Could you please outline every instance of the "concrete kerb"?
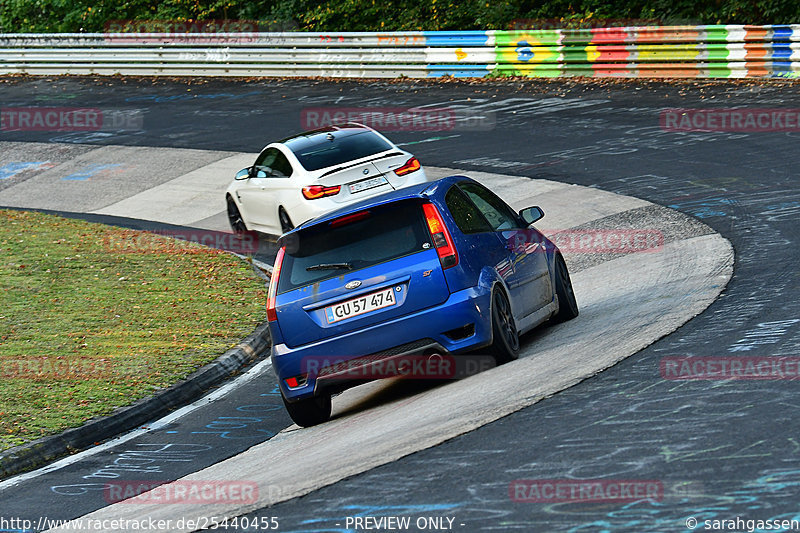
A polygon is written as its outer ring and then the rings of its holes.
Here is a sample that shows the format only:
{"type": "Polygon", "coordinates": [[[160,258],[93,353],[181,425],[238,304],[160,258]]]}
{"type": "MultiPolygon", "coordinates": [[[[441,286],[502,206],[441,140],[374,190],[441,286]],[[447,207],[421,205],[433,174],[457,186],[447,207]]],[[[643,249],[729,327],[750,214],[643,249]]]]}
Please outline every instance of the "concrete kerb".
{"type": "Polygon", "coordinates": [[[245,367],[266,356],[271,345],[267,321],[257,327],[249,336],[214,361],[202,367],[180,382],[157,392],[152,396],[139,400],[128,406],[122,407],[107,416],[91,419],[80,427],[68,429],[60,434],[46,437],[10,449],[0,453],[0,480],[44,465],[62,456],[77,452],[163,416],[173,410],[184,406],[199,398],[209,390],[239,372],[245,367]]]}

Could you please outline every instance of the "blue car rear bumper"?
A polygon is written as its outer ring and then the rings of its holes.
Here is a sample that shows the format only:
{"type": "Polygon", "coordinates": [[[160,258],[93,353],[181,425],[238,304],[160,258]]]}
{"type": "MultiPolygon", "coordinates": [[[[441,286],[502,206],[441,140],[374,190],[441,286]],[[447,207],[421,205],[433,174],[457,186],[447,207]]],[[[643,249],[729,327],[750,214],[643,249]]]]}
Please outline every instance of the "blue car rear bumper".
{"type": "Polygon", "coordinates": [[[309,375],[309,368],[316,368],[320,361],[340,361],[360,358],[371,354],[398,353],[421,353],[432,350],[438,353],[460,353],[489,345],[492,340],[491,315],[490,310],[491,292],[489,288],[474,287],[451,294],[444,303],[380,324],[292,349],[283,343],[273,345],[271,358],[284,396],[289,401],[303,399],[323,392],[328,386],[327,381],[309,375]],[[289,387],[285,379],[301,376],[307,381],[296,387],[289,387]]]}

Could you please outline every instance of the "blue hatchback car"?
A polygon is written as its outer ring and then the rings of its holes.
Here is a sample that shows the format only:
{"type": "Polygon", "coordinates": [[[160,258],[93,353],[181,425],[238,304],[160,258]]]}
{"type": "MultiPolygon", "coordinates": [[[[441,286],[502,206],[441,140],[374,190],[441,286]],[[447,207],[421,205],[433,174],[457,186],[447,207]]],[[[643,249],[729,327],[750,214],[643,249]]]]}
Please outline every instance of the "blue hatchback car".
{"type": "Polygon", "coordinates": [[[347,369],[409,355],[446,356],[484,350],[500,364],[518,358],[519,335],[548,320],[561,321],[577,317],[578,309],[564,259],[556,246],[531,225],[545,215],[538,206],[516,212],[490,190],[468,177],[453,176],[376,196],[306,222],[281,237],[268,294],[267,313],[273,344],[271,356],[286,408],[296,424],[308,427],[330,419],[331,395],[365,381],[344,379],[338,370],[344,362],[347,369]]]}

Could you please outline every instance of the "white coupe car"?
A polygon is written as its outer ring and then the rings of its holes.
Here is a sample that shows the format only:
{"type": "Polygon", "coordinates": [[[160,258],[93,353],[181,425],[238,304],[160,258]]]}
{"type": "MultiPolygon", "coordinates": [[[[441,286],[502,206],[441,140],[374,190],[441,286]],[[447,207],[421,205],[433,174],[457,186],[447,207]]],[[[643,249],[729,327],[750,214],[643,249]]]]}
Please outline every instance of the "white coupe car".
{"type": "Polygon", "coordinates": [[[349,123],[307,132],[267,145],[259,155],[253,166],[239,171],[226,192],[227,209],[230,225],[236,233],[250,230],[279,235],[306,221],[324,213],[364,198],[407,186],[427,181],[426,173],[415,156],[401,149],[375,130],[360,124],[349,123]]]}

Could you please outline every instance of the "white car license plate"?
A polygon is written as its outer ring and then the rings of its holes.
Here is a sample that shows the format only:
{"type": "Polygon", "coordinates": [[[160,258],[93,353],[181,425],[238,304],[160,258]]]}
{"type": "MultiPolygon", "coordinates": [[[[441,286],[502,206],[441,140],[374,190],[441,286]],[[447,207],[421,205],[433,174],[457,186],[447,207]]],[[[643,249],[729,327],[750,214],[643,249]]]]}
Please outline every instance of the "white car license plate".
{"type": "Polygon", "coordinates": [[[325,308],[325,313],[328,324],[333,323],[379,309],[393,306],[396,304],[395,291],[394,286],[374,293],[369,294],[356,298],[331,306],[325,308]]]}
{"type": "Polygon", "coordinates": [[[372,178],[352,183],[349,184],[349,189],[351,193],[356,193],[383,185],[388,183],[385,177],[381,176],[372,178]]]}

